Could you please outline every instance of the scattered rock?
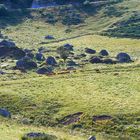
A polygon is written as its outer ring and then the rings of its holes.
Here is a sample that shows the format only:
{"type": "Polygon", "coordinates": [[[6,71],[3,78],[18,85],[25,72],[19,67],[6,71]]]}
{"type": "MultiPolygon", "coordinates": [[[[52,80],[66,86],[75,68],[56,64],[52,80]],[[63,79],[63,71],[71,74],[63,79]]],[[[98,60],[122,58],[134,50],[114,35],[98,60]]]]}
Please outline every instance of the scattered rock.
{"type": "Polygon", "coordinates": [[[0,109],[0,116],[6,117],[7,118],[11,118],[11,113],[6,109],[0,109]]]}
{"type": "Polygon", "coordinates": [[[73,45],[69,44],[66,44],[63,46],[66,50],[73,51],[73,45]]]}
{"type": "Polygon", "coordinates": [[[43,67],[41,69],[40,67],[37,71],[38,74],[52,74],[53,72],[53,68],[51,67],[46,67],[48,68],[43,67]]]}
{"type": "Polygon", "coordinates": [[[15,43],[11,41],[7,40],[4,40],[0,41],[0,46],[7,47],[16,47],[15,43]]]}
{"type": "Polygon", "coordinates": [[[50,52],[50,50],[48,48],[44,47],[40,47],[38,50],[39,53],[43,53],[50,52]]]}
{"type": "Polygon", "coordinates": [[[0,75],[2,75],[6,74],[6,73],[0,70],[0,75]]]}
{"type": "Polygon", "coordinates": [[[89,48],[85,48],[85,52],[89,54],[95,54],[96,52],[97,51],[89,48]]]}
{"type": "Polygon", "coordinates": [[[36,59],[39,61],[44,61],[45,59],[44,55],[41,53],[36,53],[36,59]]]}
{"type": "Polygon", "coordinates": [[[18,59],[20,59],[25,56],[25,52],[21,49],[17,47],[16,47],[15,43],[10,41],[4,40],[0,42],[0,57],[10,57],[18,59]]]}
{"type": "Polygon", "coordinates": [[[57,137],[53,135],[49,135],[44,133],[36,132],[38,133],[34,132],[29,133],[25,134],[22,138],[22,140],[56,140],[57,138],[57,137]]]}
{"type": "Polygon", "coordinates": [[[78,122],[83,114],[83,112],[77,112],[77,113],[66,116],[61,120],[59,122],[60,124],[67,125],[72,124],[78,122]]]}
{"type": "Polygon", "coordinates": [[[97,121],[110,120],[112,119],[112,116],[106,115],[100,115],[98,116],[93,116],[93,121],[96,122],[97,121]]]}
{"type": "Polygon", "coordinates": [[[103,56],[108,56],[109,54],[107,50],[102,50],[98,53],[103,56]]]}
{"type": "Polygon", "coordinates": [[[34,54],[31,52],[27,53],[26,52],[26,56],[32,59],[34,58],[34,54]]]}
{"type": "Polygon", "coordinates": [[[90,63],[102,63],[102,62],[101,58],[97,57],[93,57],[90,59],[90,63]]]}
{"type": "Polygon", "coordinates": [[[72,61],[67,61],[67,66],[78,66],[80,65],[75,62],[71,60],[72,61]]]}
{"type": "Polygon", "coordinates": [[[28,58],[24,58],[19,60],[16,62],[16,68],[21,69],[32,69],[37,68],[37,66],[36,62],[35,62],[32,60],[28,58]]]}
{"type": "Polygon", "coordinates": [[[96,140],[96,137],[95,136],[91,136],[87,139],[90,140],[96,140]]]}
{"type": "Polygon", "coordinates": [[[107,58],[109,59],[105,59],[104,58],[103,63],[108,64],[115,64],[116,62],[111,59],[107,58]]]}
{"type": "Polygon", "coordinates": [[[54,57],[50,56],[46,59],[46,64],[49,65],[55,66],[57,63],[54,57]]]}
{"type": "Polygon", "coordinates": [[[117,55],[117,59],[119,63],[127,63],[132,62],[131,57],[126,53],[122,52],[117,55]]]}
{"type": "Polygon", "coordinates": [[[49,35],[45,36],[45,39],[51,40],[55,39],[52,35],[49,35]]]}

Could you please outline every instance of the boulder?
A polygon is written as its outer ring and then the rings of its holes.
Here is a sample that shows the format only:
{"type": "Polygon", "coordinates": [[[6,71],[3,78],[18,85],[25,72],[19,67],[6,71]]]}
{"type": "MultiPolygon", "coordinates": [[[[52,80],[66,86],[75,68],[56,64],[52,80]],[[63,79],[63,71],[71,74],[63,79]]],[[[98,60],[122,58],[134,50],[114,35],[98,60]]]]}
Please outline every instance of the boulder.
{"type": "Polygon", "coordinates": [[[115,64],[116,62],[109,58],[108,59],[104,59],[103,62],[103,63],[108,64],[115,64]]]}
{"type": "Polygon", "coordinates": [[[80,65],[75,62],[71,60],[72,61],[67,61],[67,66],[71,66],[69,67],[76,66],[80,65]]]}
{"type": "Polygon", "coordinates": [[[63,46],[66,50],[73,51],[73,45],[69,44],[64,44],[63,46]]]}
{"type": "Polygon", "coordinates": [[[53,135],[49,135],[44,133],[36,132],[33,132],[25,134],[22,138],[22,140],[56,140],[57,138],[57,137],[53,135]]]}
{"type": "Polygon", "coordinates": [[[6,73],[0,70],[0,75],[4,75],[6,73]]]}
{"type": "Polygon", "coordinates": [[[95,136],[91,136],[87,139],[90,140],[96,140],[96,137],[95,136]]]}
{"type": "Polygon", "coordinates": [[[7,118],[11,118],[11,113],[6,109],[0,109],[0,116],[6,117],[7,118]]]}
{"type": "Polygon", "coordinates": [[[39,54],[40,53],[50,52],[51,50],[45,47],[40,47],[38,50],[39,54]]]}
{"type": "Polygon", "coordinates": [[[50,67],[45,68],[47,67],[41,67],[43,68],[39,68],[37,71],[38,74],[49,74],[53,73],[53,69],[54,68],[50,67]]]}
{"type": "Polygon", "coordinates": [[[27,53],[26,52],[26,56],[32,59],[34,58],[34,54],[31,52],[27,53]]]}
{"type": "Polygon", "coordinates": [[[90,59],[90,63],[102,63],[102,62],[101,58],[97,57],[93,57],[90,59]]]}
{"type": "Polygon", "coordinates": [[[127,63],[132,61],[131,58],[127,53],[122,52],[118,54],[117,57],[116,57],[119,63],[127,63]]]}
{"type": "Polygon", "coordinates": [[[0,48],[1,46],[8,47],[16,47],[15,43],[11,41],[7,40],[3,40],[1,41],[0,42],[0,48]]]}
{"type": "Polygon", "coordinates": [[[51,40],[55,39],[52,35],[49,35],[45,36],[45,39],[51,40]]]}
{"type": "Polygon", "coordinates": [[[36,53],[36,59],[39,61],[44,61],[45,59],[44,55],[41,53],[36,53]]]}
{"type": "Polygon", "coordinates": [[[33,61],[33,60],[25,58],[21,59],[16,62],[16,68],[21,69],[33,69],[37,68],[37,66],[36,62],[33,61]]]}
{"type": "Polygon", "coordinates": [[[97,51],[89,48],[85,48],[85,52],[89,54],[95,54],[96,52],[97,51]]]}
{"type": "Polygon", "coordinates": [[[46,64],[49,65],[55,66],[57,63],[54,57],[50,56],[46,59],[46,64]]]}
{"type": "Polygon", "coordinates": [[[109,54],[107,50],[102,50],[98,53],[103,56],[108,56],[109,54]]]}
{"type": "Polygon", "coordinates": [[[25,52],[21,49],[17,47],[16,47],[15,43],[10,41],[4,40],[0,42],[0,57],[10,57],[18,59],[20,59],[25,56],[25,52]]]}

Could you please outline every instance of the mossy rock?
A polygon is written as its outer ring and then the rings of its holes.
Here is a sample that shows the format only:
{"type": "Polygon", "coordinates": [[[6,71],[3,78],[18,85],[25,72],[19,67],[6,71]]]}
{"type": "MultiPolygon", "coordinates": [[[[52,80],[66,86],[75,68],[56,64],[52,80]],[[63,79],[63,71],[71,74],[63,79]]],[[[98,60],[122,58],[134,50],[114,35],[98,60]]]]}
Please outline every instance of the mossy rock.
{"type": "Polygon", "coordinates": [[[49,135],[44,133],[36,133],[33,132],[26,134],[20,139],[23,140],[57,140],[57,137],[53,135],[49,135]]]}

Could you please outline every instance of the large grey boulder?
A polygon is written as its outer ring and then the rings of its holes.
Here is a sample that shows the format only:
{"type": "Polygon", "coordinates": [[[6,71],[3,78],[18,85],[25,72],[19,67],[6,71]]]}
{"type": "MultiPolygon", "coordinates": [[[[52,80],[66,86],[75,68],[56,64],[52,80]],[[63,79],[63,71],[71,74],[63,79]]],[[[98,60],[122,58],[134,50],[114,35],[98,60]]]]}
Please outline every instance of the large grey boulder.
{"type": "Polygon", "coordinates": [[[55,66],[57,63],[54,57],[53,56],[49,56],[46,60],[46,64],[49,65],[55,66]]]}
{"type": "Polygon", "coordinates": [[[132,61],[131,58],[127,53],[122,52],[118,54],[117,57],[116,57],[119,63],[127,63],[132,61]]]}
{"type": "Polygon", "coordinates": [[[20,59],[24,57],[25,56],[25,52],[21,49],[17,47],[16,46],[14,42],[6,40],[2,40],[1,42],[0,40],[0,57],[11,57],[16,59],[20,59]]]}
{"type": "Polygon", "coordinates": [[[16,63],[16,68],[21,69],[33,69],[37,68],[37,66],[36,62],[33,61],[33,60],[26,58],[25,58],[18,60],[16,63]]]}

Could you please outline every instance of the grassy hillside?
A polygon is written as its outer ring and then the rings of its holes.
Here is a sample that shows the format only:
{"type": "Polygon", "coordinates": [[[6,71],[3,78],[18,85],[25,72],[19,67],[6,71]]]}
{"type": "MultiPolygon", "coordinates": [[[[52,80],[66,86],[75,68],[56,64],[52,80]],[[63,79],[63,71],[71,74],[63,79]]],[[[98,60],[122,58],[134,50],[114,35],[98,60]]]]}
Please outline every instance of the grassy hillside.
{"type": "MultiPolygon", "coordinates": [[[[37,50],[39,47],[43,46],[52,50],[56,50],[60,46],[66,43],[69,43],[74,45],[75,50],[80,53],[83,49],[87,47],[95,49],[98,53],[102,49],[107,49],[109,52],[111,57],[115,57],[120,52],[128,52],[134,61],[133,63],[112,65],[98,64],[88,64],[74,72],[62,75],[57,74],[52,76],[42,76],[38,75],[32,71],[28,71],[27,73],[22,73],[17,70],[2,69],[10,74],[0,75],[0,107],[6,108],[12,112],[15,122],[11,122],[1,119],[4,123],[0,126],[2,137],[8,140],[17,139],[26,132],[33,131],[40,131],[52,133],[63,139],[71,140],[78,139],[80,140],[85,139],[91,134],[97,135],[98,140],[103,140],[108,139],[113,140],[116,138],[102,136],[98,136],[98,133],[104,133],[110,135],[125,136],[117,139],[131,139],[130,136],[138,138],[140,134],[139,128],[140,124],[140,111],[139,107],[140,103],[140,75],[140,50],[139,29],[139,19],[131,22],[129,26],[128,22],[135,13],[139,12],[139,2],[138,0],[134,2],[128,0],[121,3],[99,7],[93,12],[78,8],[74,9],[85,19],[83,24],[67,26],[62,24],[62,15],[59,15],[60,11],[66,6],[61,7],[35,10],[30,9],[26,10],[12,10],[14,14],[0,20],[1,29],[3,34],[14,40],[17,46],[21,48],[28,48],[37,50]],[[78,122],[67,125],[60,124],[60,122],[65,116],[83,111],[83,114],[78,122]],[[53,12],[57,15],[56,17],[58,21],[54,24],[49,24],[46,20],[46,15],[53,12]],[[99,122],[94,122],[92,117],[98,115],[108,115],[112,117],[112,119],[99,122]],[[48,41],[43,38],[47,35],[53,35],[56,39],[52,41],[48,41]],[[62,129],[69,131],[78,131],[78,136],[74,136],[67,133],[62,129]],[[112,36],[126,37],[131,36],[138,39],[126,38],[113,38],[112,36]],[[116,11],[110,15],[108,10],[112,10],[112,6],[116,11]],[[24,123],[24,119],[29,126],[21,125],[18,123],[24,123]],[[127,26],[125,24],[120,27],[121,23],[127,21],[127,26]],[[57,127],[55,128],[43,128],[50,126],[57,127]],[[85,137],[79,137],[85,133],[85,137]],[[103,35],[103,34],[111,36],[109,37],[103,35]],[[4,134],[8,131],[8,135],[4,134]],[[34,126],[41,126],[37,128],[34,126]],[[71,32],[66,32],[68,30],[71,32]]],[[[8,63],[10,68],[15,64],[15,61],[7,60],[5,62],[1,62],[1,65],[8,63]]],[[[54,51],[45,54],[47,55],[51,55],[58,56],[54,51]]],[[[91,57],[89,54],[87,58],[91,57]]]]}

